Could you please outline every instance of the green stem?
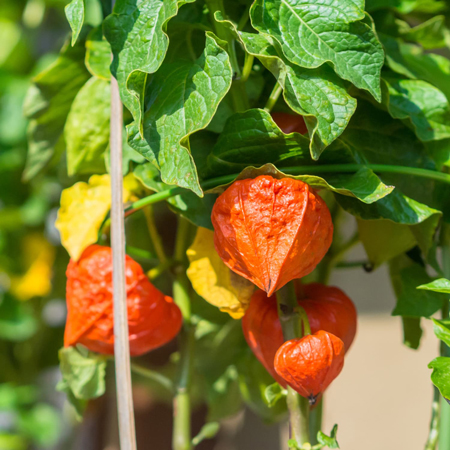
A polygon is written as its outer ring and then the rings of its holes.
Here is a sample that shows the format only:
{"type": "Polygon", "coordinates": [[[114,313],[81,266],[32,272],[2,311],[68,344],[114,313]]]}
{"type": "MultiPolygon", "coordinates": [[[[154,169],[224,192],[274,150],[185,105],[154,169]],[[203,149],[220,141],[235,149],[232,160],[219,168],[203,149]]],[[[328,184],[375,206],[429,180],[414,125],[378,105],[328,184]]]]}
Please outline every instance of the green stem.
{"type": "Polygon", "coordinates": [[[277,82],[269,97],[266,104],[264,108],[264,110],[270,113],[277,102],[283,90],[282,86],[277,82]]]}
{"type": "Polygon", "coordinates": [[[426,443],[425,450],[435,450],[438,442],[439,436],[439,428],[440,410],[441,396],[438,388],[434,385],[434,390],[432,408],[432,418],[431,418],[429,435],[426,443]]]}
{"type": "Polygon", "coordinates": [[[247,53],[246,52],[244,65],[241,78],[239,79],[240,83],[245,83],[248,79],[251,73],[253,66],[254,60],[254,56],[247,53]]]}
{"type": "Polygon", "coordinates": [[[149,233],[155,252],[161,264],[166,264],[168,261],[161,238],[156,227],[154,220],[153,213],[153,209],[151,205],[149,205],[148,208],[144,209],[144,213],[146,220],[149,233]]]}
{"type": "MultiPolygon", "coordinates": [[[[439,450],[450,450],[450,405],[440,397],[441,409],[440,413],[439,426],[437,432],[439,436],[439,450]]],[[[450,226],[446,224],[443,224],[442,229],[442,237],[441,241],[442,245],[442,261],[443,273],[445,277],[450,278],[450,226]]],[[[450,357],[450,348],[445,343],[441,341],[440,346],[440,355],[450,357]]],[[[449,319],[449,305],[447,301],[442,309],[442,319],[449,319]]]]}
{"type": "Polygon", "coordinates": [[[147,368],[135,363],[131,362],[131,368],[132,372],[148,379],[152,381],[156,382],[161,386],[168,390],[170,392],[174,392],[174,386],[171,380],[167,377],[154,370],[147,368]]]}
{"type": "MultiPolygon", "coordinates": [[[[278,313],[283,332],[284,339],[287,341],[295,338],[302,337],[302,330],[297,300],[294,283],[290,282],[277,292],[278,313]]],[[[288,386],[287,403],[289,411],[290,421],[290,426],[292,437],[297,443],[299,447],[309,443],[309,400],[301,396],[294,390],[288,386]]]]}
{"type": "MultiPolygon", "coordinates": [[[[180,355],[176,388],[176,394],[174,400],[173,450],[192,450],[191,422],[191,399],[190,395],[193,364],[193,356],[195,341],[194,337],[195,329],[191,321],[190,285],[186,274],[184,265],[180,264],[178,268],[173,286],[174,301],[180,308],[184,320],[183,327],[179,335],[180,355]]],[[[178,217],[178,228],[174,254],[174,259],[178,262],[183,263],[185,259],[185,255],[189,237],[190,225],[188,221],[182,217],[178,217]]]]}
{"type": "Polygon", "coordinates": [[[315,445],[318,444],[317,437],[318,432],[321,431],[322,427],[323,405],[324,399],[323,401],[323,396],[318,402],[317,406],[311,410],[310,414],[310,418],[309,429],[311,440],[311,445],[315,445]]]}

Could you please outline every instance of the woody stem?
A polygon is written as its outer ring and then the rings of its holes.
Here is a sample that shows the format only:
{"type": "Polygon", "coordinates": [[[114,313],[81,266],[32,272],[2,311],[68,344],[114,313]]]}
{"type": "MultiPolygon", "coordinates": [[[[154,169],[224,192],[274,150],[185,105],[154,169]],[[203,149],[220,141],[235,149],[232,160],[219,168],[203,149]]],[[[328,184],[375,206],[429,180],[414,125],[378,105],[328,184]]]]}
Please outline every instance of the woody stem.
{"type": "MultiPolygon", "coordinates": [[[[173,450],[192,450],[191,427],[191,383],[193,364],[193,356],[195,341],[194,336],[195,328],[192,323],[191,318],[190,289],[189,281],[187,278],[184,265],[180,264],[177,268],[173,288],[174,301],[179,307],[183,316],[183,327],[179,335],[180,357],[178,368],[178,377],[175,390],[174,405],[174,414],[173,437],[172,442],[173,450]]],[[[179,222],[174,254],[174,260],[181,262],[185,261],[185,254],[189,236],[189,222],[181,217],[179,217],[179,222]]]]}
{"type": "MultiPolygon", "coordinates": [[[[279,317],[285,341],[304,336],[303,335],[301,323],[301,315],[299,312],[294,283],[290,282],[277,292],[277,300],[279,317]]],[[[297,442],[298,448],[310,442],[309,433],[309,404],[308,399],[300,396],[295,390],[288,386],[287,405],[289,410],[290,422],[291,438],[297,442]]]]}

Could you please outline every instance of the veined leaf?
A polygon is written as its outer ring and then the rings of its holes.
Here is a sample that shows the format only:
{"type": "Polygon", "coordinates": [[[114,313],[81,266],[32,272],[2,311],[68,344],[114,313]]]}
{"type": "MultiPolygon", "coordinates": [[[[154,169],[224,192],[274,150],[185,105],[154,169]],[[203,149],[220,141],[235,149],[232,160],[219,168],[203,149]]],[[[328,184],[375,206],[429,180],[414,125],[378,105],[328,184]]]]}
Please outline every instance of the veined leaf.
{"type": "Polygon", "coordinates": [[[400,39],[396,39],[380,33],[379,37],[386,51],[386,61],[389,67],[396,72],[413,79],[421,79],[430,83],[434,86],[442,91],[450,101],[450,83],[448,83],[450,75],[450,60],[443,56],[431,53],[425,53],[423,49],[417,45],[407,44],[403,43],[400,39]]]}
{"type": "Polygon", "coordinates": [[[302,67],[309,68],[316,68],[327,62],[331,62],[339,76],[350,81],[359,88],[368,90],[377,100],[381,101],[380,78],[380,73],[384,60],[383,49],[371,27],[363,22],[355,22],[364,19],[363,3],[344,0],[320,2],[313,0],[305,2],[298,2],[294,0],[256,0],[251,9],[251,15],[252,25],[262,33],[271,35],[278,40],[286,57],[292,62],[302,67]]]}
{"type": "Polygon", "coordinates": [[[254,285],[247,280],[231,271],[223,262],[215,250],[214,245],[214,233],[207,229],[199,227],[194,241],[187,251],[187,255],[189,259],[190,263],[187,273],[194,289],[200,296],[213,305],[218,307],[221,311],[229,313],[233,318],[238,319],[243,316],[248,306],[254,290],[254,285]]]}
{"type": "Polygon", "coordinates": [[[148,90],[149,105],[144,117],[144,139],[140,135],[136,121],[128,127],[129,142],[132,147],[144,156],[160,170],[162,179],[165,183],[190,189],[201,197],[202,191],[199,184],[197,170],[188,146],[187,138],[193,133],[206,127],[216,112],[218,105],[230,88],[232,79],[232,71],[227,53],[219,46],[214,35],[207,32],[205,52],[194,62],[185,62],[166,64],[153,76],[149,83],[148,90]]]}
{"type": "Polygon", "coordinates": [[[66,5],[65,10],[66,17],[72,30],[72,37],[71,42],[72,46],[75,45],[81,30],[84,21],[85,9],[84,0],[73,0],[68,4],[66,5]]]}
{"type": "Polygon", "coordinates": [[[404,39],[421,44],[424,49],[431,49],[442,48],[450,44],[450,33],[445,24],[445,16],[439,15],[432,18],[413,28],[402,30],[401,34],[404,39]]]}
{"type": "Polygon", "coordinates": [[[144,90],[148,74],[156,72],[162,63],[166,54],[169,43],[166,33],[168,21],[177,14],[179,6],[195,0],[116,0],[113,13],[105,19],[103,26],[105,36],[111,45],[114,58],[111,67],[111,72],[118,80],[121,97],[124,104],[129,109],[137,123],[141,135],[143,135],[142,121],[143,115],[144,90]]]}
{"type": "Polygon", "coordinates": [[[429,290],[442,293],[450,294],[450,280],[444,279],[445,278],[441,278],[431,282],[417,287],[417,289],[429,290]]]}
{"type": "Polygon", "coordinates": [[[104,154],[109,143],[110,107],[111,90],[109,81],[93,77],[81,88],[74,100],[65,125],[64,132],[67,148],[67,163],[69,176],[85,173],[100,173],[105,172],[104,154]]]}
{"type": "Polygon", "coordinates": [[[433,369],[433,371],[431,375],[431,379],[433,383],[439,390],[442,396],[448,401],[450,398],[450,357],[438,357],[429,363],[428,368],[433,369]]]}
{"type": "Polygon", "coordinates": [[[427,82],[420,80],[403,79],[395,76],[384,76],[383,80],[387,87],[388,91],[388,95],[386,99],[386,105],[392,117],[399,119],[406,119],[410,120],[415,129],[416,134],[419,139],[423,141],[437,140],[450,138],[450,107],[449,102],[444,93],[427,82]]]}
{"type": "MultiPolygon", "coordinates": [[[[212,152],[208,157],[207,168],[204,178],[242,172],[238,178],[252,177],[265,173],[280,177],[291,176],[280,172],[271,164],[277,165],[281,171],[283,166],[288,168],[294,165],[300,165],[305,166],[305,175],[293,176],[317,188],[325,188],[337,193],[354,197],[363,202],[371,203],[379,200],[391,192],[393,188],[383,184],[373,172],[363,167],[355,174],[324,175],[323,177],[308,175],[307,166],[314,164],[310,156],[308,146],[308,139],[297,133],[285,134],[280,130],[266,111],[256,109],[233,115],[227,122],[225,128],[212,152]],[[271,162],[260,169],[254,168],[262,165],[267,162],[271,162]]],[[[335,152],[330,149],[326,154],[327,159],[321,159],[321,162],[335,161],[336,153],[341,159],[344,152],[335,152]]]]}
{"type": "Polygon", "coordinates": [[[107,40],[104,38],[101,26],[91,30],[86,39],[86,49],[85,64],[87,68],[92,75],[102,79],[109,80],[111,76],[110,68],[111,62],[111,47],[107,40]]]}
{"type": "Polygon", "coordinates": [[[257,57],[274,75],[284,90],[284,97],[289,106],[298,113],[304,116],[311,140],[310,149],[312,158],[317,160],[324,149],[329,145],[343,132],[356,108],[356,100],[348,94],[345,84],[333,71],[329,66],[324,65],[316,69],[305,69],[289,62],[284,56],[278,43],[274,41],[268,36],[246,33],[241,33],[240,38],[247,52],[257,57]]]}
{"type": "MultiPolygon", "coordinates": [[[[65,247],[72,259],[77,260],[86,248],[97,241],[99,229],[104,219],[110,208],[111,202],[111,194],[110,179],[109,175],[94,175],[89,179],[89,183],[81,182],[77,183],[71,187],[63,190],[61,197],[61,204],[55,225],[60,232],[62,245],[65,247]]],[[[125,178],[124,183],[124,202],[128,201],[131,195],[132,181],[136,182],[132,174],[129,175],[133,180],[125,178]]]]}
{"type": "Polygon", "coordinates": [[[27,181],[32,178],[44,168],[52,159],[60,154],[64,148],[63,131],[65,122],[73,101],[78,92],[88,79],[89,74],[84,65],[84,46],[78,43],[75,47],[65,46],[59,57],[52,65],[35,77],[25,99],[24,106],[24,114],[30,121],[28,129],[28,153],[26,166],[24,172],[24,177],[27,181]]]}

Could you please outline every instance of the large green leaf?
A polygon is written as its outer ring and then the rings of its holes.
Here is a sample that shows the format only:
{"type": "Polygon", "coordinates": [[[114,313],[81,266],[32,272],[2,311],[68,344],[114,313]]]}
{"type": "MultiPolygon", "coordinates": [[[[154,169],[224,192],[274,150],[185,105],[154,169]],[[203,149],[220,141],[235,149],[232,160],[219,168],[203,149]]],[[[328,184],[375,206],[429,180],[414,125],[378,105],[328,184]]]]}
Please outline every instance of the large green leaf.
{"type": "Polygon", "coordinates": [[[67,153],[68,175],[87,173],[101,173],[105,171],[104,154],[109,142],[110,108],[110,81],[93,77],[81,88],[73,102],[64,129],[64,136],[66,141],[67,153]]]}
{"type": "Polygon", "coordinates": [[[442,48],[450,44],[450,34],[445,24],[445,16],[439,15],[440,16],[435,16],[413,28],[407,28],[402,30],[401,35],[404,39],[421,44],[424,49],[429,49],[442,48]]]}
{"type": "Polygon", "coordinates": [[[285,58],[278,43],[268,36],[246,33],[241,33],[240,38],[247,52],[257,57],[274,75],[284,90],[284,97],[289,106],[298,113],[304,116],[311,140],[310,147],[312,158],[317,160],[324,149],[329,145],[343,132],[356,108],[356,100],[350,96],[344,83],[327,64],[315,69],[305,69],[293,64],[285,58]]]}
{"type": "Polygon", "coordinates": [[[421,327],[421,318],[415,317],[402,317],[403,333],[403,341],[404,345],[412,349],[416,350],[419,348],[421,339],[423,334],[423,331],[421,327]]]}
{"type": "MultiPolygon", "coordinates": [[[[285,134],[280,130],[266,111],[258,109],[255,109],[233,115],[227,122],[225,128],[212,152],[208,157],[204,178],[210,178],[223,175],[244,172],[240,174],[240,178],[251,177],[266,173],[281,177],[286,175],[277,171],[274,167],[269,164],[260,170],[254,168],[267,163],[275,164],[283,173],[283,167],[288,168],[294,165],[308,166],[314,164],[309,154],[308,141],[305,137],[297,133],[285,134]]],[[[325,188],[344,195],[352,196],[363,202],[370,203],[377,201],[391,192],[393,187],[384,185],[374,173],[362,166],[356,174],[331,174],[321,177],[308,174],[308,168],[304,168],[305,175],[301,175],[294,177],[318,188],[325,188]]],[[[341,152],[334,152],[330,150],[327,155],[332,162],[336,156],[343,158],[341,152]]]]}
{"type": "MultiPolygon", "coordinates": [[[[186,218],[196,225],[213,230],[211,219],[212,208],[217,197],[214,195],[205,195],[202,199],[192,192],[187,191],[179,195],[169,198],[168,202],[172,210],[186,218]]],[[[152,163],[146,163],[136,167],[133,173],[138,180],[151,191],[158,192],[169,189],[171,187],[161,182],[159,172],[152,163]]]]}
{"type": "Polygon", "coordinates": [[[430,83],[434,86],[442,91],[450,101],[450,83],[448,82],[450,75],[450,60],[443,56],[431,53],[427,53],[419,46],[405,43],[400,40],[380,33],[379,36],[386,52],[386,61],[389,67],[396,72],[413,79],[421,79],[430,83]]]}
{"type": "Polygon", "coordinates": [[[110,68],[111,60],[111,47],[104,37],[101,26],[91,30],[86,40],[86,50],[85,63],[87,68],[92,75],[102,79],[109,80],[111,76],[110,68]]]}
{"type": "Polygon", "coordinates": [[[162,63],[166,54],[169,43],[166,31],[168,21],[177,14],[179,6],[195,0],[116,0],[113,13],[105,19],[103,26],[105,36],[110,43],[114,57],[111,69],[112,73],[118,80],[121,97],[124,104],[130,111],[138,124],[141,135],[143,134],[142,122],[143,114],[144,90],[148,74],[156,72],[162,63]]]}
{"type": "Polygon", "coordinates": [[[49,67],[34,78],[33,83],[28,92],[24,104],[24,113],[30,121],[28,129],[28,153],[24,176],[27,180],[32,178],[44,168],[52,159],[56,153],[64,148],[63,133],[64,125],[72,103],[79,90],[89,78],[89,74],[84,65],[84,45],[78,44],[72,48],[66,45],[58,59],[49,67]]]}
{"type": "Polygon", "coordinates": [[[329,61],[341,77],[350,81],[357,87],[368,90],[377,100],[381,101],[380,78],[380,73],[384,60],[384,53],[375,33],[371,27],[365,23],[356,21],[364,19],[363,2],[356,2],[345,0],[319,2],[315,0],[300,2],[293,0],[256,0],[251,9],[251,17],[253,26],[262,33],[269,34],[278,40],[286,57],[295,64],[307,68],[316,68],[329,61]]]}
{"type": "Polygon", "coordinates": [[[441,278],[420,286],[418,286],[418,289],[430,290],[436,292],[450,294],[450,280],[442,278],[441,278]]]}
{"type": "MultiPolygon", "coordinates": [[[[392,193],[372,204],[365,204],[347,196],[338,196],[337,199],[340,205],[348,212],[362,219],[367,220],[387,219],[397,224],[408,225],[410,230],[414,236],[417,244],[420,246],[424,254],[427,255],[432,242],[435,231],[442,215],[440,211],[436,210],[418,202],[404,195],[396,188],[392,193]]],[[[370,235],[365,236],[370,240],[370,235]]]]}
{"type": "Polygon", "coordinates": [[[450,400],[450,357],[438,357],[429,363],[428,368],[433,369],[431,379],[433,383],[439,390],[441,394],[445,399],[450,400]]]}
{"type": "Polygon", "coordinates": [[[413,264],[398,271],[396,266],[396,259],[391,264],[391,275],[397,298],[397,303],[392,313],[393,316],[418,317],[430,317],[443,306],[444,299],[442,295],[432,292],[420,290],[416,289],[418,285],[423,284],[431,280],[431,277],[428,275],[423,267],[417,264],[413,264]]]}
{"type": "Polygon", "coordinates": [[[72,30],[72,36],[71,43],[73,47],[77,40],[84,22],[85,9],[84,0],[73,0],[68,4],[66,5],[65,10],[66,17],[72,30]]]}
{"type": "Polygon", "coordinates": [[[387,87],[388,94],[385,99],[386,105],[392,117],[399,119],[408,119],[414,127],[418,138],[423,141],[437,140],[450,138],[450,107],[449,102],[444,93],[427,82],[420,80],[403,79],[398,76],[385,75],[383,80],[387,87]]]}
{"type": "Polygon", "coordinates": [[[195,132],[204,128],[208,125],[215,113],[219,104],[231,86],[232,72],[228,55],[218,44],[214,35],[207,32],[205,52],[194,62],[185,62],[166,64],[149,81],[148,92],[149,105],[144,117],[144,139],[140,134],[136,121],[128,127],[129,142],[132,147],[143,155],[161,171],[161,178],[166,184],[177,185],[190,189],[198,195],[202,195],[195,164],[189,149],[188,137],[195,132]]]}

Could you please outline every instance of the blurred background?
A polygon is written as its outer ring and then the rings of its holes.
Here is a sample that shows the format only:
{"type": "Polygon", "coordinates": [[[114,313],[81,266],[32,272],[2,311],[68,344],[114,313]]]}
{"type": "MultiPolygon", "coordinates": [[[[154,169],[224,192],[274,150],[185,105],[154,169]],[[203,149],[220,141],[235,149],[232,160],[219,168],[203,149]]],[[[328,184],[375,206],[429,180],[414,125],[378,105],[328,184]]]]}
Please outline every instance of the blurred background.
{"type": "MultiPolygon", "coordinates": [[[[64,13],[65,0],[0,0],[0,398],[0,450],[52,449],[57,450],[118,450],[116,414],[114,403],[114,381],[109,374],[107,395],[90,404],[83,424],[78,423],[63,394],[54,389],[59,380],[58,349],[62,346],[66,310],[64,301],[65,281],[64,273],[68,258],[54,226],[61,190],[74,182],[56,168],[23,184],[22,177],[27,149],[27,123],[21,108],[31,78],[54,61],[69,32],[64,13]]],[[[395,300],[386,271],[383,267],[372,273],[366,273],[361,267],[337,270],[332,279],[356,302],[360,315],[358,335],[343,372],[329,390],[325,405],[325,431],[329,431],[334,423],[339,423],[339,441],[343,450],[360,450],[362,441],[365,450],[388,448],[421,449],[426,440],[432,392],[427,364],[437,353],[437,341],[426,327],[420,350],[414,351],[402,346],[401,320],[390,316],[395,300]]],[[[286,424],[266,425],[250,411],[246,410],[225,421],[217,438],[199,446],[204,450],[284,449],[287,439],[286,424]]],[[[171,406],[138,379],[135,385],[136,419],[139,449],[170,450],[171,406]]],[[[164,348],[146,356],[154,365],[163,364],[173,348],[164,348]]],[[[88,2],[86,23],[99,24],[101,13],[93,2],[88,2]]],[[[200,428],[206,412],[200,405],[194,419],[194,426],[200,428]]],[[[352,253],[351,260],[363,260],[365,255],[359,246],[352,253]]],[[[162,222],[168,212],[161,205],[158,218],[162,222]]],[[[136,231],[134,239],[143,241],[136,231]]]]}

